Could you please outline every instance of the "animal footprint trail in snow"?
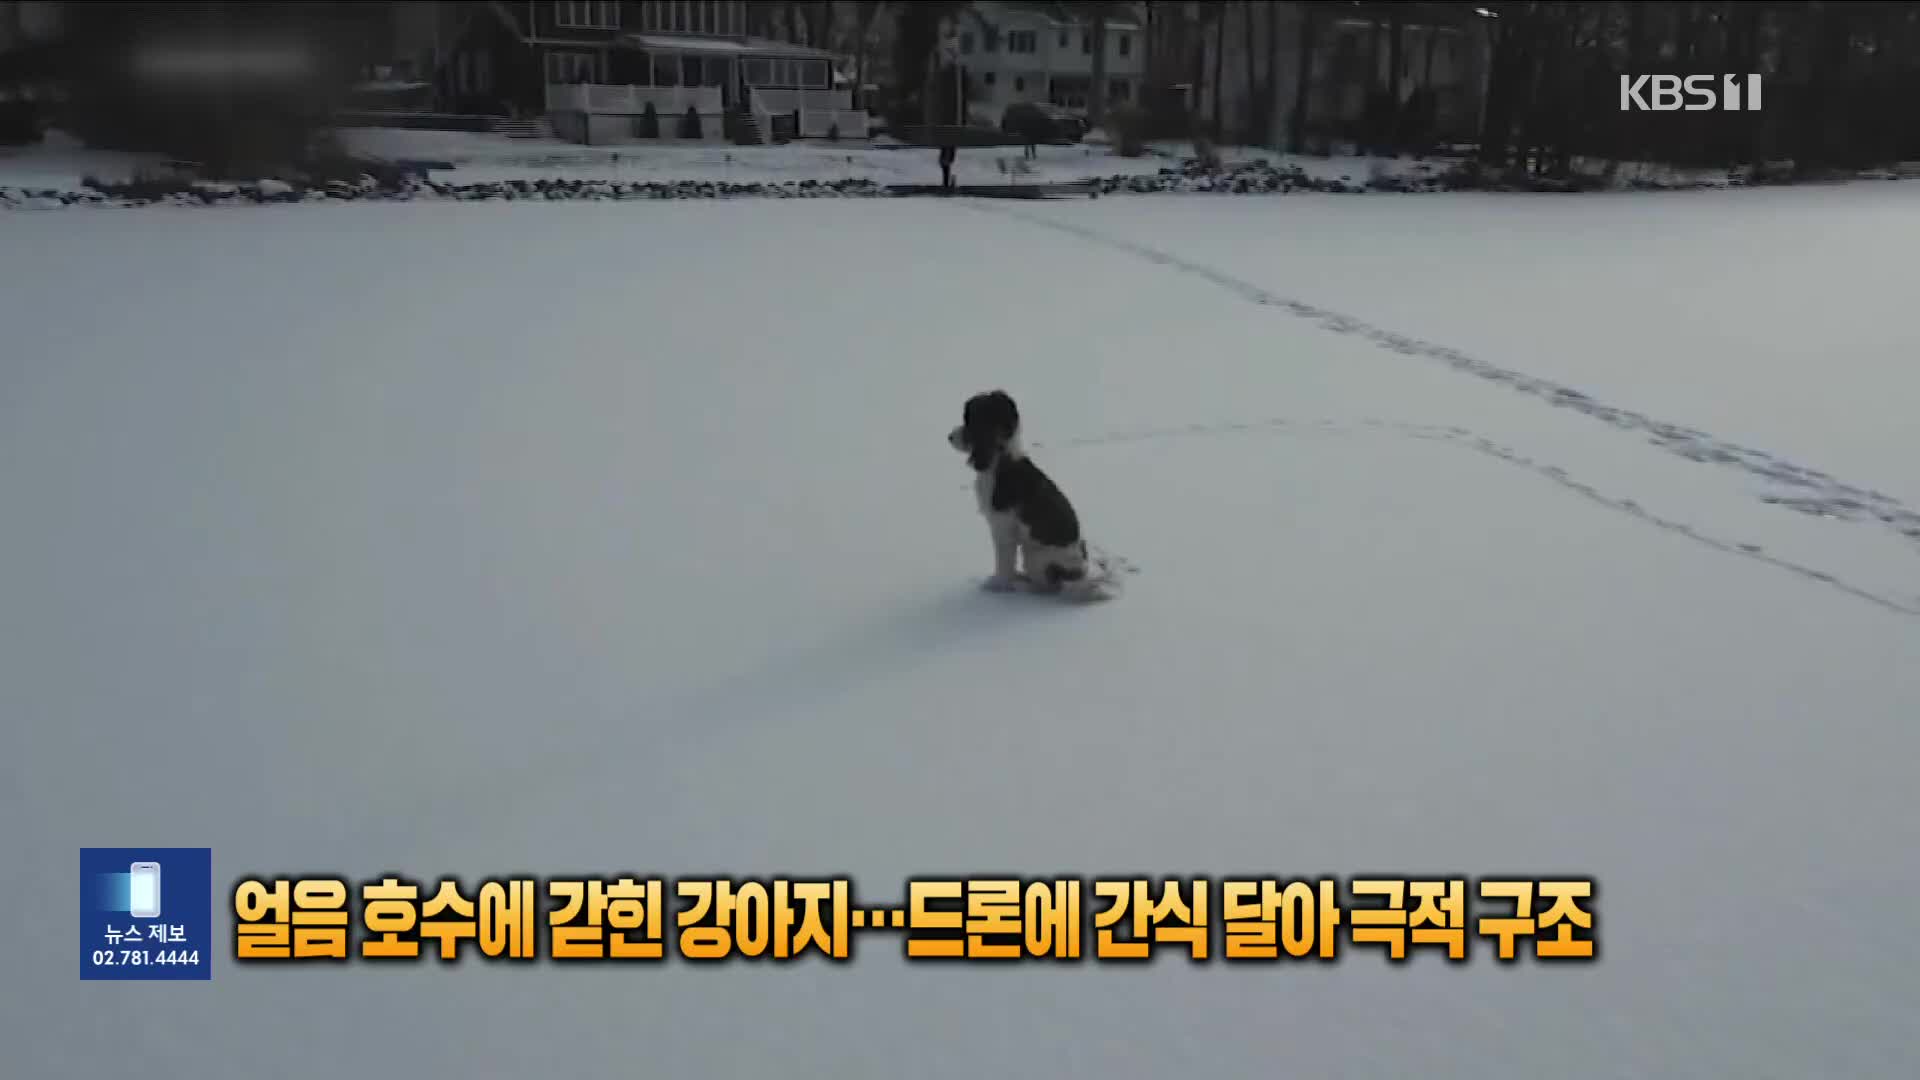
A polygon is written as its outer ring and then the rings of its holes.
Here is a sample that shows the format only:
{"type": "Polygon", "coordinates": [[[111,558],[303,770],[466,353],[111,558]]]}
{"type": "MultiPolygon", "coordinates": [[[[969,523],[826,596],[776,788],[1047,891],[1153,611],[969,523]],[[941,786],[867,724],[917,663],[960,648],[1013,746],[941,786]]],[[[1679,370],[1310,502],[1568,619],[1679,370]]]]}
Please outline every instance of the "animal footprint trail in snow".
{"type": "Polygon", "coordinates": [[[1331,332],[1358,337],[1396,353],[1441,362],[1452,369],[1541,400],[1551,406],[1578,412],[1615,428],[1648,435],[1652,444],[1686,459],[1738,470],[1767,481],[1804,488],[1811,493],[1799,498],[1761,498],[1769,504],[1800,513],[1839,521],[1873,523],[1886,527],[1909,542],[1920,546],[1920,512],[1883,493],[1841,482],[1830,475],[1758,450],[1711,436],[1705,432],[1602,403],[1581,391],[1495,365],[1457,349],[1378,327],[1358,318],[1277,294],[1212,267],[1074,223],[1031,212],[999,206],[969,205],[967,209],[1017,219],[1132,255],[1174,271],[1204,280],[1260,305],[1279,308],[1331,332]]]}
{"type": "MultiPolygon", "coordinates": [[[[1836,574],[1774,555],[1757,543],[1720,539],[1686,523],[1657,514],[1635,499],[1610,495],[1579,480],[1562,467],[1537,460],[1459,426],[1406,423],[1368,417],[1353,421],[1270,418],[1266,420],[1185,425],[1148,432],[1085,436],[1060,441],[1056,445],[1084,448],[1149,439],[1170,439],[1269,432],[1339,434],[1377,433],[1453,446],[1534,474],[1588,501],[1721,552],[1762,563],[1837,590],[1899,614],[1920,618],[1920,598],[1892,597],[1851,583],[1836,574]]],[[[1127,559],[1101,551],[1098,556],[1107,560],[1115,580],[1138,571],[1127,559]]],[[[1817,507],[1802,508],[1805,513],[1832,512],[1833,508],[1820,501],[1817,507]]],[[[1841,499],[1841,504],[1859,508],[1859,500],[1841,499]]],[[[1761,496],[1769,502],[1786,496],[1761,496]]],[[[1911,538],[1920,541],[1920,529],[1911,538]]]]}

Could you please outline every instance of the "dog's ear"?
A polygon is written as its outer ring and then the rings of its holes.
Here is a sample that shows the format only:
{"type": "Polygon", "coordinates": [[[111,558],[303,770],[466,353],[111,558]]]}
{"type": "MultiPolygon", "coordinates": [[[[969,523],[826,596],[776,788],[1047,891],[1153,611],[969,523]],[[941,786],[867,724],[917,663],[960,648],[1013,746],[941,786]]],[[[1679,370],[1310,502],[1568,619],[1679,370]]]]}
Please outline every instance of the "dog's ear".
{"type": "Polygon", "coordinates": [[[993,443],[1002,444],[1015,438],[1019,430],[1019,414],[1013,399],[1004,390],[993,390],[976,394],[967,401],[963,409],[963,425],[971,437],[982,444],[993,443]]]}
{"type": "Polygon", "coordinates": [[[996,389],[984,396],[991,404],[992,423],[997,433],[1003,438],[1010,438],[1017,433],[1019,426],[1019,415],[1017,406],[1012,397],[1002,389],[996,389]]]}

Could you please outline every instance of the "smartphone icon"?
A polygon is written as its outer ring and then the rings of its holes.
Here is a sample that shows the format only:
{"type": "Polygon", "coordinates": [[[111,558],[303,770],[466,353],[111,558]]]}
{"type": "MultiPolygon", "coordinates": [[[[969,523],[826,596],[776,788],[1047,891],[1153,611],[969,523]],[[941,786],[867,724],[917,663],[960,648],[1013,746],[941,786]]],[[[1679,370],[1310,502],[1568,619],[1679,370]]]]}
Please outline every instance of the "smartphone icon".
{"type": "Polygon", "coordinates": [[[136,918],[157,918],[161,912],[161,866],[156,862],[133,862],[130,867],[130,885],[129,892],[130,914],[136,918]]]}

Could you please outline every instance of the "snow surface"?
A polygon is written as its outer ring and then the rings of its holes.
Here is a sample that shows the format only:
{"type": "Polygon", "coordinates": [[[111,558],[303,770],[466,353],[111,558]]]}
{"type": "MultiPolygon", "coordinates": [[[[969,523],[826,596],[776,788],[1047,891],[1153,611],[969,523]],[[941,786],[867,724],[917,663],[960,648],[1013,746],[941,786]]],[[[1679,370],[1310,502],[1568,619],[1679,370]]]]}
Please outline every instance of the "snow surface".
{"type": "Polygon", "coordinates": [[[167,162],[164,155],[90,149],[78,140],[60,131],[50,131],[42,142],[25,146],[0,146],[0,188],[19,188],[70,191],[82,190],[82,181],[89,176],[115,181],[133,180],[141,174],[164,171],[167,162]]]}
{"type": "Polygon", "coordinates": [[[1765,461],[1815,495],[1866,487],[1909,499],[1920,428],[1892,420],[1913,397],[1916,333],[1889,292],[1920,193],[1896,186],[1670,196],[817,203],[293,206],[243,214],[28,215],[1,222],[0,493],[0,819],[10,823],[0,1036],[11,1076],[195,1076],[610,1074],[855,1076],[1142,1075],[1910,1077],[1920,948],[1903,932],[1920,876],[1911,765],[1920,749],[1920,600],[1913,543],[1884,521],[1815,517],[1766,502],[1765,461]],[[907,877],[974,874],[1594,875],[1601,960],[1561,969],[1417,955],[1402,968],[1361,947],[1333,965],[909,965],[894,935],[856,934],[851,965],[254,967],[232,963],[228,918],[210,985],[79,983],[72,954],[74,849],[95,844],[212,845],[217,893],[243,874],[853,874],[862,900],[898,902],[907,877]],[[1020,397],[1036,455],[1075,499],[1094,539],[1142,567],[1118,603],[1072,608],[980,593],[991,557],[961,463],[943,440],[966,394],[999,385],[1020,397]],[[1571,408],[1496,372],[1551,378],[1591,395],[1571,408]],[[1688,460],[1728,439],[1777,456],[1688,460]],[[1695,429],[1655,445],[1632,416],[1695,429]]]}

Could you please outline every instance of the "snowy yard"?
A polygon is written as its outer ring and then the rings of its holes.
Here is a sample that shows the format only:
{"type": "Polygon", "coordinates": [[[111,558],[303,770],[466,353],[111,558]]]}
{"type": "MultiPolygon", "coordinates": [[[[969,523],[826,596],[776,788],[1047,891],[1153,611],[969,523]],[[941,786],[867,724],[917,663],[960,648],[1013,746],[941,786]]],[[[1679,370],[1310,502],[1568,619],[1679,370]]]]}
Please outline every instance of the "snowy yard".
{"type": "MultiPolygon", "coordinates": [[[[890,146],[886,140],[800,141],[783,145],[739,146],[722,142],[682,143],[673,140],[591,147],[554,140],[525,140],[482,134],[359,128],[341,131],[342,145],[358,153],[390,158],[432,159],[455,165],[455,169],[436,172],[435,178],[465,183],[515,180],[566,179],[749,182],[756,181],[870,179],[885,183],[922,183],[939,176],[936,150],[890,146]]],[[[1041,147],[1031,175],[1047,180],[1075,180],[1094,175],[1151,173],[1178,161],[1167,157],[1124,158],[1112,154],[1106,146],[1084,145],[1041,147]]],[[[999,163],[1022,159],[1019,146],[963,150],[956,159],[956,174],[962,182],[998,182],[1004,178],[999,163]]]]}
{"type": "MultiPolygon", "coordinates": [[[[499,135],[355,127],[339,132],[343,147],[376,157],[432,159],[456,166],[435,176],[460,182],[549,179],[754,181],[868,179],[884,183],[923,183],[938,175],[937,150],[905,147],[887,138],[839,142],[804,140],[787,144],[745,147],[721,143],[648,142],[590,148],[560,141],[510,139],[499,135]]],[[[960,183],[997,183],[1017,168],[1019,177],[1048,181],[1155,174],[1192,156],[1193,147],[1187,142],[1158,142],[1141,157],[1122,157],[1103,141],[1039,146],[1030,162],[1018,146],[961,149],[953,167],[960,183]]],[[[1265,159],[1278,165],[1298,165],[1310,175],[1326,179],[1349,178],[1363,183],[1377,165],[1393,173],[1412,173],[1417,163],[1352,155],[1322,157],[1287,155],[1262,147],[1223,146],[1218,149],[1226,163],[1265,159]]]]}
{"type": "MultiPolygon", "coordinates": [[[[491,134],[352,127],[339,132],[341,145],[350,152],[377,158],[427,160],[454,166],[431,173],[436,180],[461,183],[550,180],[763,182],[868,179],[884,183],[925,183],[939,178],[936,151],[849,140],[845,142],[805,141],[784,145],[740,146],[719,142],[667,142],[590,147],[551,139],[516,139],[491,134]]],[[[122,181],[162,165],[161,157],[91,150],[57,131],[42,145],[0,149],[0,187],[77,190],[85,176],[122,181]]],[[[1173,156],[1119,157],[1102,145],[1042,146],[1028,176],[1036,180],[1077,180],[1092,176],[1150,174],[1179,161],[1173,156]]],[[[1007,178],[1000,165],[1021,160],[1020,147],[963,150],[955,166],[960,182],[1001,182],[1007,178]]],[[[1341,159],[1325,165],[1326,170],[1358,167],[1364,179],[1366,164],[1358,159],[1341,159]]]]}
{"type": "Polygon", "coordinates": [[[0,220],[0,598],[0,818],[13,824],[0,886],[11,902],[0,1025],[9,1076],[181,1076],[823,1076],[1910,1077],[1920,950],[1903,932],[1920,879],[1912,765],[1920,751],[1920,429],[1908,266],[1920,188],[1860,186],[1651,196],[940,201],[370,206],[22,215],[0,220]],[[1464,966],[1346,942],[1339,963],[953,966],[905,962],[897,935],[855,934],[852,964],[241,966],[225,936],[207,986],[111,986],[73,978],[74,849],[135,843],[213,846],[216,901],[243,874],[853,876],[862,901],[897,903],[910,876],[1591,876],[1599,883],[1597,964],[1501,967],[1478,937],[1464,966]],[[1076,609],[979,592],[990,554],[962,463],[943,440],[967,394],[1000,385],[1021,399],[1036,455],[1074,498],[1093,540],[1141,567],[1118,603],[1076,609]]]}
{"type": "MultiPolygon", "coordinates": [[[[888,140],[835,142],[803,141],[782,145],[740,146],[719,142],[658,142],[589,147],[552,139],[519,139],[493,134],[377,128],[346,128],[337,132],[342,149],[374,159],[426,161],[451,167],[429,170],[434,181],[455,184],[555,181],[768,183],[867,180],[880,184],[924,184],[940,178],[935,149],[903,147],[888,140]]],[[[1187,143],[1158,143],[1142,157],[1120,157],[1104,144],[1037,147],[1035,160],[1025,161],[1020,147],[969,148],[959,151],[953,170],[959,183],[1068,182],[1098,177],[1153,175],[1190,157],[1193,148],[1187,143]]],[[[43,145],[0,148],[0,189],[79,192],[88,176],[117,183],[166,169],[163,156],[91,150],[63,133],[53,132],[43,145]]],[[[1264,159],[1278,166],[1296,165],[1315,178],[1363,183],[1377,169],[1396,176],[1446,168],[1448,162],[1377,159],[1357,156],[1313,157],[1287,155],[1256,147],[1222,147],[1221,154],[1228,165],[1264,159]]]]}

